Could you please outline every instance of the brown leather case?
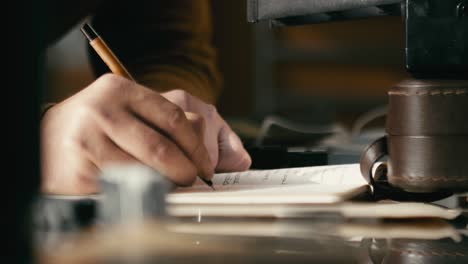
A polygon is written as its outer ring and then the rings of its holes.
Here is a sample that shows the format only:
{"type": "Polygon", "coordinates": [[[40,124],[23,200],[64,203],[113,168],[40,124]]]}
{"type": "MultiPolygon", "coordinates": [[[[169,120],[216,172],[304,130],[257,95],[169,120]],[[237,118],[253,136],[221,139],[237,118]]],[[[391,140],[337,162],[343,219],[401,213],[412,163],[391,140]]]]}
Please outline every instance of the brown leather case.
{"type": "Polygon", "coordinates": [[[365,177],[371,182],[369,171],[374,162],[384,155],[388,155],[388,172],[387,177],[390,185],[411,192],[468,191],[468,80],[407,80],[392,88],[389,92],[389,111],[387,115],[386,139],[381,139],[369,147],[364,153],[361,160],[361,169],[365,177]]]}

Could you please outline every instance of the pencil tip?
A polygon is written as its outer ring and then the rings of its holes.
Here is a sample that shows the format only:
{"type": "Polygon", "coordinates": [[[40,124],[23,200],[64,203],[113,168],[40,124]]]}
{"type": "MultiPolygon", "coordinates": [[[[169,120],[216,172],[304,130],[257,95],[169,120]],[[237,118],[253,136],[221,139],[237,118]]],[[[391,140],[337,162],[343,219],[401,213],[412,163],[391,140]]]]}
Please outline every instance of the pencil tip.
{"type": "Polygon", "coordinates": [[[214,190],[215,190],[214,185],[213,187],[213,182],[210,180],[209,180],[202,178],[203,181],[210,187],[214,190]]]}

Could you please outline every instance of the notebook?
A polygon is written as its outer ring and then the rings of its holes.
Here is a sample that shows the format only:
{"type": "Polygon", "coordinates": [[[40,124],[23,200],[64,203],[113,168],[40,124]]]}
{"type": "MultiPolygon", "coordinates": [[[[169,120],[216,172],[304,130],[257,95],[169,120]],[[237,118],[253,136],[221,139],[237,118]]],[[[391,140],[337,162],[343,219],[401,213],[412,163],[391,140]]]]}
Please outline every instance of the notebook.
{"type": "MultiPolygon", "coordinates": [[[[215,174],[213,180],[216,190],[214,191],[203,182],[198,180],[192,187],[177,188],[166,196],[167,206],[167,213],[172,216],[183,217],[198,217],[199,220],[206,217],[285,218],[333,217],[356,218],[374,218],[378,219],[395,218],[431,218],[454,219],[462,213],[459,209],[451,209],[431,204],[417,203],[402,203],[386,201],[375,203],[350,201],[352,198],[366,194],[370,187],[360,174],[359,164],[348,164],[268,170],[253,170],[244,172],[215,174]]],[[[50,210],[43,208],[48,208],[59,213],[59,218],[69,214],[72,219],[77,214],[73,213],[80,201],[87,205],[91,202],[100,203],[102,194],[87,196],[74,196],[46,195],[42,200],[44,205],[38,213],[44,215],[43,218],[48,218],[50,210]]]]}
{"type": "Polygon", "coordinates": [[[282,169],[266,170],[252,170],[244,172],[214,174],[213,183],[216,190],[213,190],[201,181],[197,181],[192,187],[178,188],[167,197],[168,204],[210,204],[214,205],[241,204],[257,204],[261,205],[270,204],[330,204],[345,201],[369,191],[369,186],[360,173],[359,164],[346,164],[282,169]]]}
{"type": "Polygon", "coordinates": [[[431,204],[408,202],[397,202],[386,200],[376,203],[349,201],[353,198],[366,194],[371,188],[361,175],[359,164],[347,164],[268,170],[252,170],[244,172],[215,174],[213,181],[216,190],[214,191],[201,181],[197,181],[192,187],[178,188],[166,197],[168,213],[173,216],[202,218],[207,217],[248,217],[260,218],[264,217],[287,218],[304,218],[322,216],[338,215],[348,218],[375,218],[382,219],[395,218],[399,219],[422,218],[454,219],[462,213],[459,209],[451,209],[431,204]]]}

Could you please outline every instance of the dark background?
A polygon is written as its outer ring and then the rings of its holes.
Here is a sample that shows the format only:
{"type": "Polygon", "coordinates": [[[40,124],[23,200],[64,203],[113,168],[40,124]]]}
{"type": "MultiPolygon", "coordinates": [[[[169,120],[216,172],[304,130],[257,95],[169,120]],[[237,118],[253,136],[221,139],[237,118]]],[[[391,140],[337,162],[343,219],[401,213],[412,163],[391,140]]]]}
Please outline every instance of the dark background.
{"type": "MultiPolygon", "coordinates": [[[[243,118],[259,120],[270,114],[279,114],[286,117],[297,117],[301,120],[312,124],[338,122],[349,127],[359,115],[368,110],[386,102],[386,91],[394,84],[408,76],[404,67],[404,25],[401,17],[388,17],[313,25],[270,29],[266,23],[250,24],[246,22],[246,1],[213,1],[214,29],[214,43],[219,52],[219,64],[224,77],[224,89],[217,106],[220,112],[227,118],[243,118]]],[[[76,27],[63,39],[48,50],[48,80],[46,99],[50,101],[58,101],[75,93],[90,83],[94,78],[89,67],[85,50],[86,43],[76,27]]]]}

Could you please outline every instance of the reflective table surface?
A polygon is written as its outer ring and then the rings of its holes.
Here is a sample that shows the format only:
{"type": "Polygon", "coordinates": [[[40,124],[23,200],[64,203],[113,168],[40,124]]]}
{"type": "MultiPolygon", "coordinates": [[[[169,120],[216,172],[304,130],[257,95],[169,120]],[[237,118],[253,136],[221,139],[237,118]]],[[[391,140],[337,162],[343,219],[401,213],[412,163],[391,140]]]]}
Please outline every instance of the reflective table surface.
{"type": "MultiPolygon", "coordinates": [[[[108,226],[97,223],[84,228],[55,231],[38,231],[36,235],[38,257],[41,263],[238,263],[302,263],[306,262],[325,263],[468,263],[468,232],[467,209],[455,220],[443,220],[434,218],[397,220],[381,219],[351,219],[325,214],[303,218],[239,218],[205,217],[201,215],[194,217],[169,217],[108,226]]],[[[466,197],[463,197],[457,206],[466,206],[466,197]]]]}

